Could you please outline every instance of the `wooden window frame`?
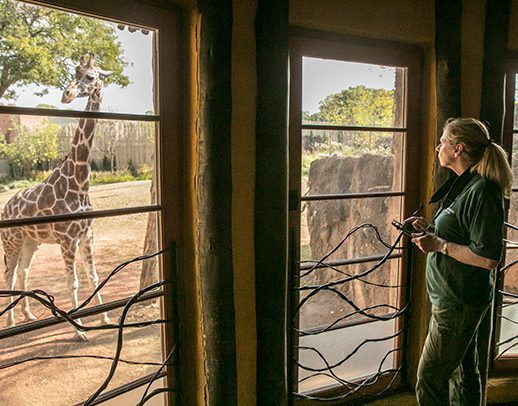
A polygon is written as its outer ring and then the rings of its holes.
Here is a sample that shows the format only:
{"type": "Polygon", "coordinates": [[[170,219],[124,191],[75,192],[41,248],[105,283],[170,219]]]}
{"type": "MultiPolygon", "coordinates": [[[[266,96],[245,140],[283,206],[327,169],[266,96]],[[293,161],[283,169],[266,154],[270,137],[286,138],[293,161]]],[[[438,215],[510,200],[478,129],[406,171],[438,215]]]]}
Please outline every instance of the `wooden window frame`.
{"type": "MultiPolygon", "coordinates": [[[[299,159],[301,151],[302,115],[302,56],[407,68],[406,97],[406,126],[397,129],[374,128],[375,131],[406,131],[406,139],[404,143],[401,192],[377,193],[354,193],[341,195],[311,196],[305,200],[324,198],[340,199],[370,197],[401,196],[403,200],[403,216],[408,217],[419,205],[419,190],[420,122],[421,108],[420,104],[422,57],[421,49],[416,46],[388,41],[354,37],[346,35],[310,30],[298,27],[290,27],[290,87],[289,110],[289,225],[290,245],[289,252],[291,257],[289,275],[296,275],[301,270],[298,261],[300,254],[300,208],[301,202],[300,189],[301,169],[299,159]]],[[[410,263],[408,255],[403,255],[399,282],[410,281],[410,263]]],[[[288,369],[288,386],[291,398],[296,385],[297,367],[295,363],[291,363],[288,369]]],[[[381,377],[377,383],[364,392],[373,394],[387,386],[394,376],[389,375],[381,377]]],[[[309,393],[316,396],[329,397],[339,395],[341,386],[333,386],[309,393]]],[[[293,277],[288,277],[288,286],[292,312],[297,305],[297,296],[294,292],[293,277]]],[[[296,355],[292,350],[295,339],[290,328],[288,332],[288,359],[292,360],[296,355]]],[[[404,372],[395,379],[393,388],[399,388],[406,384],[404,372]]],[[[397,305],[408,302],[409,291],[402,290],[397,305]]],[[[400,352],[395,353],[395,363],[399,365],[406,360],[400,352]]],[[[396,341],[396,348],[403,346],[407,338],[399,336],[396,341]]],[[[345,130],[357,128],[350,126],[332,126],[332,129],[345,130]]],[[[397,321],[397,327],[408,321],[408,314],[397,321]]],[[[299,405],[306,404],[306,400],[294,398],[294,404],[299,405]]],[[[357,400],[365,395],[354,394],[346,400],[357,400]]],[[[356,262],[366,261],[370,258],[358,258],[356,262]]],[[[328,126],[314,126],[326,130],[328,126]]],[[[313,126],[304,125],[305,129],[313,126]]],[[[396,253],[395,258],[402,256],[396,253]]]]}
{"type": "MultiPolygon", "coordinates": [[[[117,0],[102,2],[94,2],[83,0],[19,0],[36,5],[46,6],[106,20],[126,22],[139,26],[149,27],[157,30],[156,53],[158,63],[154,69],[155,87],[155,108],[159,111],[155,115],[59,110],[6,106],[0,106],[0,114],[36,115],[58,117],[142,121],[155,123],[157,127],[155,149],[157,203],[143,206],[90,211],[92,212],[4,220],[0,221],[0,228],[88,218],[98,218],[140,213],[158,213],[157,227],[159,246],[171,248],[158,258],[163,279],[167,281],[161,290],[147,292],[138,302],[160,297],[163,318],[173,322],[162,326],[162,343],[164,357],[175,348],[174,368],[167,368],[157,377],[166,377],[167,387],[180,391],[180,353],[179,344],[178,286],[177,277],[181,274],[182,254],[178,249],[182,241],[182,190],[181,185],[183,112],[183,90],[181,56],[181,10],[172,4],[153,6],[153,1],[117,0]]],[[[65,321],[48,318],[0,330],[0,339],[59,324],[65,321]]],[[[98,404],[148,384],[154,378],[152,374],[127,383],[100,395],[92,404],[98,404]]],[[[84,309],[74,314],[73,318],[88,316],[123,307],[130,299],[124,298],[84,309]]],[[[172,404],[179,395],[166,393],[166,404],[172,404]]]]}

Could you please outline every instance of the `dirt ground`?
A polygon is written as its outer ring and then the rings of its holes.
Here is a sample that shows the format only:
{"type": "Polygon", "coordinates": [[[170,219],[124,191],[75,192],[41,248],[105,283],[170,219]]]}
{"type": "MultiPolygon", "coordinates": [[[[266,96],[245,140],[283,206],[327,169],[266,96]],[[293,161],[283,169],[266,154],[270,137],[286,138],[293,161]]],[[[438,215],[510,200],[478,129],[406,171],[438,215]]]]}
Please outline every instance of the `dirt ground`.
{"type": "MultiPolygon", "coordinates": [[[[107,375],[112,361],[87,358],[33,361],[0,370],[0,405],[6,406],[33,405],[51,406],[72,405],[84,400],[99,387],[107,375]]],[[[43,329],[2,340],[0,347],[0,365],[37,356],[91,355],[112,357],[115,353],[117,330],[89,331],[87,343],[75,341],[73,329],[63,324],[57,327],[43,329]]],[[[146,228],[147,214],[135,214],[111,218],[97,219],[94,223],[95,261],[100,281],[119,263],[142,254],[146,228]]],[[[36,254],[31,269],[29,280],[29,289],[42,289],[55,296],[57,305],[65,309],[72,308],[66,282],[64,265],[58,245],[42,245],[36,254]]],[[[149,181],[140,181],[91,187],[90,195],[93,206],[97,209],[116,208],[149,204],[149,181]]],[[[155,325],[144,328],[127,329],[124,334],[123,359],[142,362],[162,362],[161,325],[155,325]]],[[[105,302],[130,296],[138,291],[141,263],[129,265],[107,284],[101,293],[105,302]]],[[[108,390],[153,372],[158,366],[120,364],[108,390]]],[[[135,305],[128,317],[127,321],[147,320],[160,318],[160,306],[156,302],[135,305]]],[[[82,262],[78,261],[80,301],[88,296],[89,290],[82,262]]],[[[31,311],[41,320],[50,314],[38,302],[31,302],[31,311]]],[[[0,208],[14,194],[15,190],[0,194],[0,208]]],[[[98,325],[98,316],[82,320],[86,325],[98,325]]],[[[117,322],[121,310],[108,312],[112,322],[117,322]]],[[[17,323],[24,322],[18,308],[16,314],[17,323]]],[[[4,327],[7,319],[4,315],[0,320],[0,328],[4,327]]],[[[9,302],[5,299],[0,299],[1,309],[9,302]]],[[[6,288],[2,277],[0,289],[6,288]]],[[[4,257],[0,248],[0,258],[4,257]]]]}

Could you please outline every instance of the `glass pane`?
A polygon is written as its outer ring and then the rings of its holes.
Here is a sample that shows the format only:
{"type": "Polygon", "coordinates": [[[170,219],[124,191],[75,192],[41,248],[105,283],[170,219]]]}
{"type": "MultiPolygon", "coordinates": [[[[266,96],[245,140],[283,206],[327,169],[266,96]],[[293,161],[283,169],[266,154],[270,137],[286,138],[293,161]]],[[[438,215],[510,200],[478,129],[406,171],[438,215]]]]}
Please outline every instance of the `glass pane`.
{"type": "Polygon", "coordinates": [[[378,197],[377,198],[313,201],[304,202],[301,217],[301,260],[317,260],[325,256],[340,245],[326,260],[350,259],[384,254],[388,249],[378,240],[373,227],[365,227],[353,233],[345,242],[341,243],[344,238],[353,228],[362,224],[370,224],[377,228],[384,242],[391,245],[394,241],[398,234],[398,230],[390,224],[394,220],[401,221],[401,213],[402,197],[378,197]]]}
{"type": "MultiPolygon", "coordinates": [[[[90,358],[69,358],[33,361],[6,368],[0,369],[0,404],[7,406],[14,406],[30,404],[39,405],[69,406],[85,400],[98,389],[108,375],[112,360],[108,359],[101,359],[93,357],[114,357],[117,338],[117,330],[100,330],[87,332],[89,341],[78,342],[71,339],[73,332],[69,325],[61,325],[38,330],[3,340],[0,352],[0,366],[35,357],[94,356],[90,358]]],[[[125,329],[122,351],[120,357],[124,361],[159,364],[163,363],[162,344],[162,325],[156,324],[146,327],[125,329]]],[[[158,369],[159,365],[130,364],[126,362],[119,362],[114,376],[107,388],[109,390],[153,373],[158,369]]],[[[125,322],[132,323],[161,319],[160,307],[156,300],[135,304],[129,312],[125,322]]],[[[119,309],[111,312],[112,321],[116,323],[123,309],[119,309]]],[[[86,324],[93,325],[97,324],[97,317],[93,316],[82,321],[86,324]]]]}
{"type": "Polygon", "coordinates": [[[148,122],[99,120],[85,120],[32,116],[0,115],[0,188],[4,191],[0,195],[0,206],[3,218],[28,217],[50,214],[60,214],[85,210],[89,204],[95,209],[111,209],[140,206],[156,202],[156,196],[150,191],[154,165],[156,124],[148,122]],[[76,129],[85,127],[84,137],[76,137],[76,129]],[[90,129],[93,135],[93,143],[89,149],[87,142],[90,129]],[[84,199],[83,192],[88,192],[90,202],[84,199]],[[80,163],[90,162],[90,176],[87,166],[80,163]],[[23,205],[18,204],[23,199],[28,200],[23,205]]]}
{"type": "Polygon", "coordinates": [[[2,36],[0,40],[0,53],[3,57],[0,63],[0,71],[10,74],[4,75],[0,89],[0,104],[16,106],[84,110],[89,95],[97,95],[100,81],[105,85],[99,111],[142,114],[155,113],[153,62],[156,31],[141,27],[94,18],[12,0],[4,0],[0,6],[0,13],[3,17],[2,36]],[[79,80],[78,97],[73,100],[62,100],[62,95],[74,78],[79,80]],[[84,59],[80,60],[84,52],[95,53],[95,60],[84,59]]]}
{"type": "MultiPolygon", "coordinates": [[[[498,347],[499,354],[505,351],[504,356],[518,355],[518,300],[510,296],[503,295],[503,305],[500,316],[501,320],[500,337],[498,341],[505,344],[498,347]]],[[[515,295],[518,293],[518,265],[514,265],[505,271],[503,291],[515,295]]],[[[517,244],[509,243],[507,245],[505,263],[510,264],[518,259],[518,231],[514,230],[510,228],[506,228],[507,234],[506,238],[517,244]]],[[[518,195],[516,192],[512,194],[510,208],[508,214],[508,222],[514,225],[518,226],[518,195]]],[[[518,164],[515,166],[513,161],[513,169],[518,168],[518,164]]],[[[517,143],[512,145],[516,147],[517,143]]]]}
{"type": "Polygon", "coordinates": [[[319,268],[313,270],[301,272],[300,287],[308,286],[313,288],[308,290],[301,290],[299,318],[299,330],[317,329],[323,329],[352,322],[365,321],[371,320],[368,316],[360,314],[357,309],[366,309],[368,315],[380,315],[393,313],[400,290],[398,284],[400,276],[400,260],[394,259],[387,262],[364,277],[335,284],[331,289],[314,289],[315,287],[327,284],[331,282],[349,279],[355,275],[359,275],[371,269],[377,263],[375,262],[319,268]]]}
{"type": "Polygon", "coordinates": [[[402,167],[404,146],[404,133],[311,130],[302,130],[302,193],[310,195],[348,193],[402,191],[402,167]]]}
{"type": "MultiPolygon", "coordinates": [[[[157,243],[156,224],[156,213],[142,213],[123,216],[100,218],[93,221],[93,243],[91,244],[85,239],[85,252],[92,250],[92,262],[101,283],[117,265],[143,254],[146,246],[154,252],[157,243]],[[147,232],[148,222],[151,222],[150,232],[147,232]]],[[[24,287],[22,283],[24,279],[22,270],[18,270],[16,289],[26,290],[40,289],[54,296],[56,304],[65,310],[74,308],[72,301],[68,275],[59,244],[55,243],[42,244],[33,255],[33,259],[28,276],[28,284],[24,287]]],[[[114,275],[101,291],[101,298],[104,303],[131,296],[137,292],[142,280],[151,281],[158,281],[158,268],[156,259],[150,259],[145,262],[133,262],[114,275]]],[[[93,289],[90,284],[92,274],[79,248],[75,260],[78,278],[78,299],[80,303],[90,295],[93,289]]],[[[30,301],[32,314],[39,320],[50,316],[50,312],[37,302],[30,301]]],[[[14,310],[14,316],[17,324],[25,322],[25,317],[22,313],[22,306],[17,306],[14,310]]],[[[0,250],[0,257],[3,257],[6,250],[14,255],[13,246],[6,244],[0,250]]],[[[14,229],[6,228],[2,232],[6,242],[14,229]]],[[[10,302],[7,298],[0,298],[0,305],[2,309],[10,302]]],[[[7,325],[8,314],[0,318],[1,327],[7,325]]],[[[34,233],[35,227],[26,226],[23,231],[34,233]]],[[[33,249],[36,247],[29,242],[25,244],[33,249]]],[[[54,223],[56,227],[66,223],[54,223]]],[[[90,304],[97,304],[96,299],[90,304]]],[[[75,230],[70,226],[67,230],[75,230]]],[[[38,226],[41,230],[45,226],[38,226]]]]}
{"type": "MultiPolygon", "coordinates": [[[[332,331],[317,335],[301,337],[299,346],[312,348],[319,351],[331,365],[337,363],[353,352],[362,342],[368,339],[376,339],[393,336],[395,332],[396,324],[394,320],[370,323],[332,331]]],[[[374,342],[368,342],[360,347],[358,351],[344,363],[331,370],[338,378],[348,381],[355,381],[359,378],[388,370],[393,368],[395,352],[391,352],[395,346],[395,338],[387,338],[386,340],[374,342]]],[[[299,392],[305,392],[324,387],[337,384],[336,380],[329,376],[317,375],[313,372],[299,367],[299,392]]],[[[300,349],[299,354],[299,361],[302,366],[313,368],[325,368],[325,364],[315,351],[300,349]]],[[[324,371],[327,375],[330,371],[324,371]]]]}
{"type": "Polygon", "coordinates": [[[404,88],[406,68],[389,67],[385,66],[324,59],[303,57],[303,85],[302,96],[303,124],[323,124],[357,126],[394,127],[404,127],[405,119],[405,88],[404,88]]]}

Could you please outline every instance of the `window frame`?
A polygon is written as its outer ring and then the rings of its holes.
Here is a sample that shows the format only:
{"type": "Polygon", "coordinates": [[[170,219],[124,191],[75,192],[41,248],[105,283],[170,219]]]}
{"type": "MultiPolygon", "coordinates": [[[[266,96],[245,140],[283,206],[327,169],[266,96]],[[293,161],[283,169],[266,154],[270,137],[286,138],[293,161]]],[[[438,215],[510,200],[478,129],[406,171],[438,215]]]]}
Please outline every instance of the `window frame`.
{"type": "MultiPolygon", "coordinates": [[[[289,134],[289,232],[290,237],[288,289],[292,314],[298,303],[298,296],[295,291],[294,278],[300,271],[298,260],[300,256],[301,165],[300,165],[302,130],[309,125],[302,125],[302,56],[407,68],[405,107],[406,125],[396,131],[407,131],[403,143],[401,192],[373,193],[354,193],[337,196],[333,195],[319,196],[325,198],[360,198],[394,196],[402,196],[402,215],[407,217],[419,206],[419,161],[416,157],[420,156],[420,101],[422,54],[421,49],[416,46],[388,41],[362,38],[295,27],[290,27],[290,41],[289,45],[290,61],[289,134]]],[[[294,398],[293,393],[296,389],[297,364],[293,361],[288,368],[288,388],[295,404],[304,404],[305,400],[294,398]]],[[[404,255],[394,254],[395,258],[401,257],[401,268],[399,284],[405,280],[410,287],[410,269],[411,260],[408,254],[404,255]]],[[[396,365],[403,365],[403,373],[396,377],[393,388],[400,387],[405,384],[406,357],[398,350],[394,355],[396,365]]],[[[310,395],[329,397],[339,395],[341,388],[338,384],[313,390],[310,395]]],[[[379,382],[364,391],[372,394],[384,388],[394,378],[393,374],[380,377],[379,382]]],[[[297,355],[293,348],[297,341],[290,325],[288,332],[288,359],[295,359],[297,355]]],[[[409,287],[400,291],[397,306],[408,302],[410,295],[409,287]]],[[[405,352],[408,330],[397,338],[395,348],[402,348],[405,352]]],[[[408,322],[409,312],[396,320],[396,331],[408,322]]],[[[360,398],[367,395],[354,394],[346,399],[350,400],[360,398]]],[[[341,130],[351,126],[332,127],[341,130]]],[[[406,238],[403,243],[408,246],[409,242],[406,238]]],[[[318,198],[311,196],[307,201],[318,198]]],[[[376,131],[389,129],[375,128],[376,131]]],[[[326,126],[317,126],[322,130],[326,126]]]]}
{"type": "MultiPolygon", "coordinates": [[[[515,109],[515,95],[517,82],[518,68],[518,52],[509,52],[506,57],[505,75],[504,106],[504,114],[502,136],[501,144],[508,155],[509,164],[512,165],[513,136],[518,131],[514,129],[515,109]]],[[[500,358],[497,357],[497,350],[496,346],[499,340],[501,327],[501,318],[499,317],[503,300],[503,295],[498,292],[504,287],[504,279],[501,273],[497,272],[494,303],[493,322],[494,327],[492,333],[490,355],[491,353],[490,375],[499,375],[504,374],[510,371],[518,371],[518,354],[504,356],[500,358]]],[[[506,200],[506,219],[510,209],[510,202],[506,200]]],[[[518,187],[513,187],[512,192],[518,192],[518,187]]]]}
{"type": "MultiPolygon", "coordinates": [[[[170,351],[175,350],[174,367],[166,367],[159,377],[166,377],[167,388],[180,388],[180,366],[178,298],[178,276],[181,272],[182,255],[178,248],[182,243],[182,190],[181,186],[183,113],[182,51],[181,10],[173,4],[161,5],[159,9],[151,1],[137,2],[133,0],[106,2],[91,2],[84,0],[19,0],[39,6],[46,6],[111,21],[127,23],[156,29],[155,52],[157,63],[154,68],[156,113],[154,115],[64,110],[8,106],[0,106],[0,114],[34,115],[60,117],[142,121],[156,123],[155,156],[155,176],[157,201],[153,204],[69,214],[5,220],[0,221],[1,228],[23,225],[80,219],[110,217],[136,213],[156,213],[158,246],[170,248],[159,259],[159,266],[162,271],[162,278],[168,282],[160,290],[149,292],[137,301],[160,298],[163,318],[173,322],[162,325],[161,335],[164,359],[170,351]]],[[[48,318],[0,330],[0,339],[63,323],[65,321],[48,318]]],[[[101,394],[92,404],[97,404],[148,384],[153,377],[152,373],[101,394]]],[[[124,298],[84,309],[74,314],[74,318],[97,314],[117,308],[121,309],[130,298],[124,298]]],[[[171,404],[178,396],[177,391],[166,394],[166,403],[171,404]]]]}

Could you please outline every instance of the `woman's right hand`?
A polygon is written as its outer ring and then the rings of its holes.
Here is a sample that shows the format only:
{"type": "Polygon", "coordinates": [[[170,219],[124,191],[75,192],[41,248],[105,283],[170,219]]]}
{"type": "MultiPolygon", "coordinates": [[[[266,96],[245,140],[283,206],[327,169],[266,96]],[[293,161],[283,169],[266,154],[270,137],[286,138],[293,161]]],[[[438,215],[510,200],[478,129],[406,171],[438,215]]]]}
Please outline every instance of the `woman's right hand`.
{"type": "Polygon", "coordinates": [[[417,216],[413,216],[404,220],[404,224],[411,223],[413,227],[416,232],[423,232],[427,231],[430,227],[430,224],[422,217],[417,216]]]}

